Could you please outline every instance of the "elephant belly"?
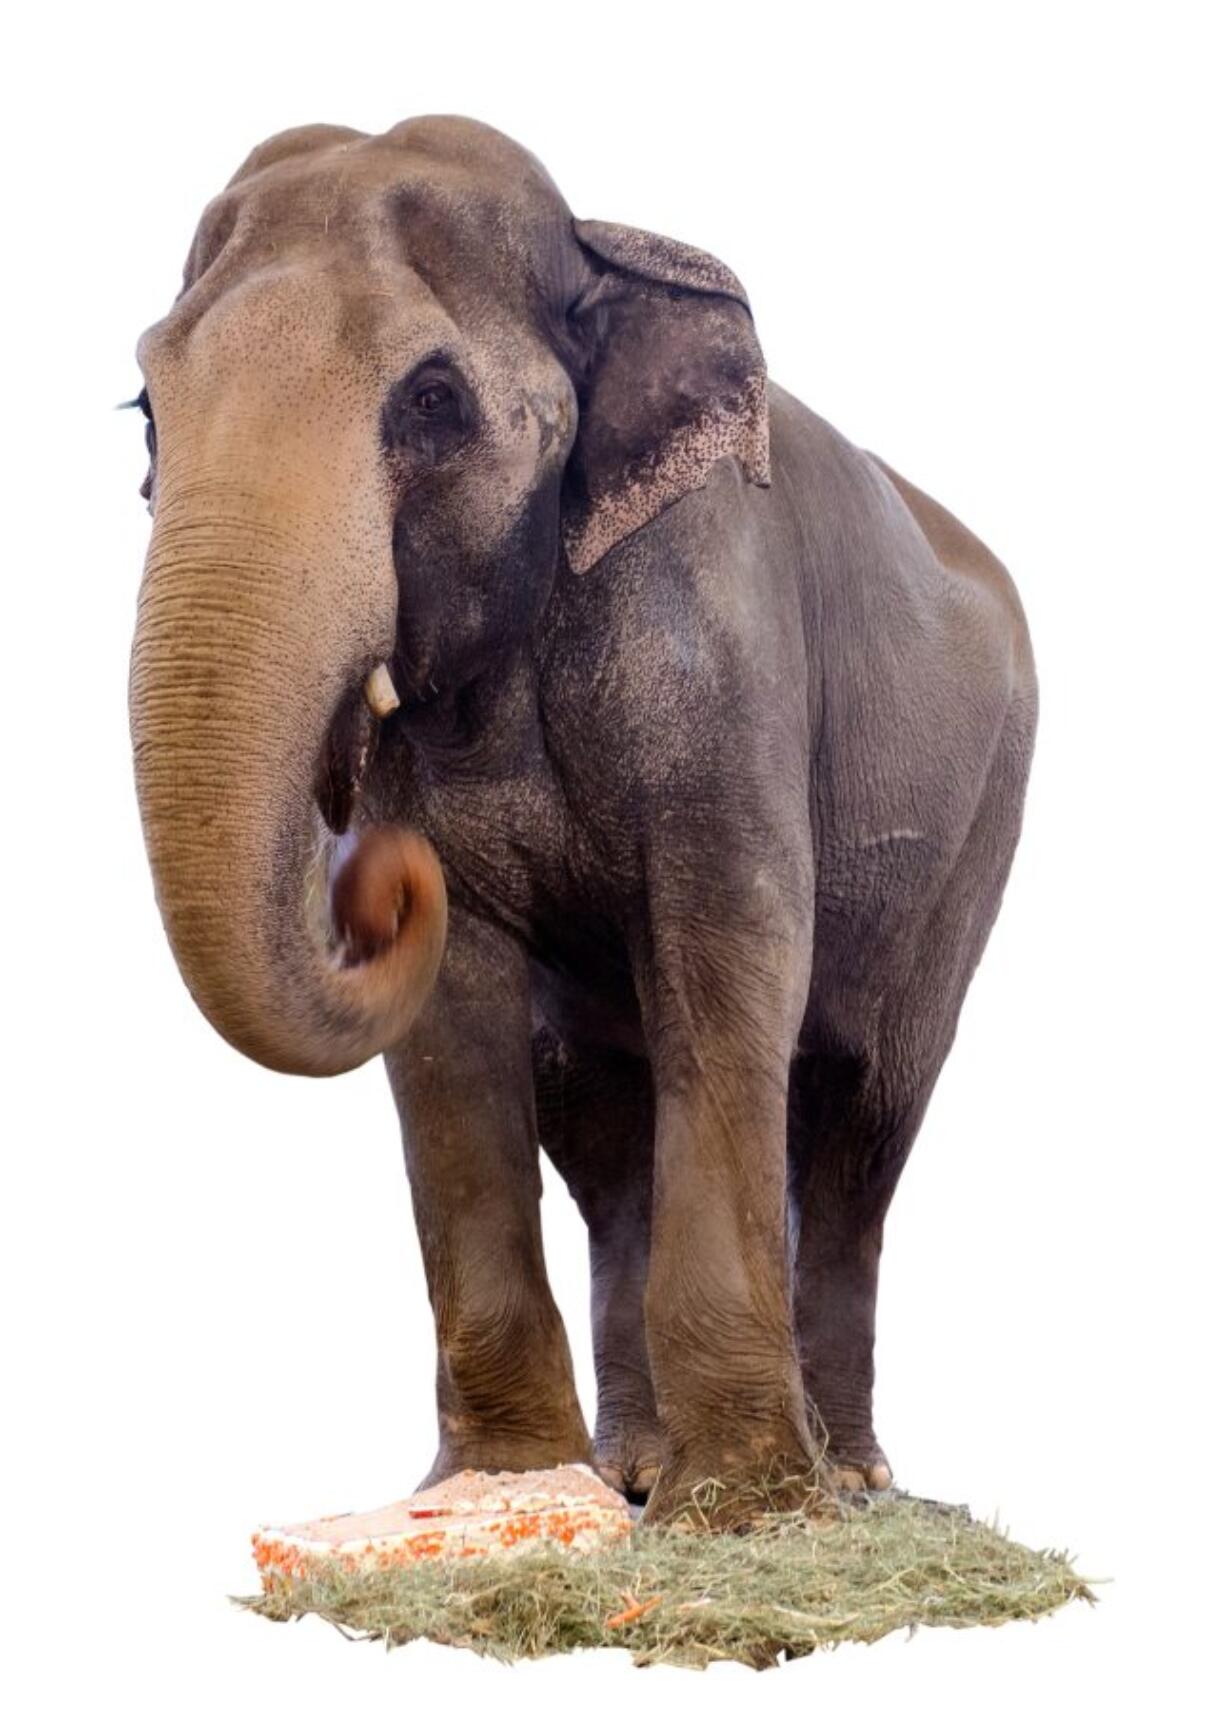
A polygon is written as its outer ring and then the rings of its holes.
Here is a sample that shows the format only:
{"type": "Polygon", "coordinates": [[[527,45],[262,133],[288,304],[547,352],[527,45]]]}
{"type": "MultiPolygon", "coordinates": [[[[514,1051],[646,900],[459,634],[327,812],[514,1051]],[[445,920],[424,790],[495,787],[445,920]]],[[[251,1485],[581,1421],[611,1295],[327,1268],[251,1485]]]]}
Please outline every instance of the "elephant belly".
{"type": "Polygon", "coordinates": [[[598,959],[592,958],[564,966],[534,961],[532,967],[532,993],[534,1021],[560,1039],[579,1047],[603,1048],[642,1056],[645,1048],[640,1011],[628,962],[613,957],[598,959]]]}

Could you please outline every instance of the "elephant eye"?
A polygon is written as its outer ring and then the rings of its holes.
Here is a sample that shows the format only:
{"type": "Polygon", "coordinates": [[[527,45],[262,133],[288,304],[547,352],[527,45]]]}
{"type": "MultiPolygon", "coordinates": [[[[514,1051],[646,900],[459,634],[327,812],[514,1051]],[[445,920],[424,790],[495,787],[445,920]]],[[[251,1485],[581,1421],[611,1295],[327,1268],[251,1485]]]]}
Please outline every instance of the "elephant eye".
{"type": "Polygon", "coordinates": [[[152,408],[147,389],[142,387],[141,391],[133,398],[123,402],[118,408],[125,409],[138,409],[144,418],[146,425],[145,436],[147,445],[152,450],[155,432],[152,408]]]}
{"type": "Polygon", "coordinates": [[[454,400],[454,394],[450,386],[443,380],[432,380],[418,388],[413,397],[413,408],[420,414],[428,416],[441,412],[454,400]]]}
{"type": "Polygon", "coordinates": [[[464,381],[436,358],[420,365],[393,387],[384,404],[382,425],[385,446],[392,452],[407,454],[415,463],[433,467],[451,456],[468,438],[477,414],[464,381]]]}
{"type": "Polygon", "coordinates": [[[153,478],[153,466],[156,460],[157,446],[156,428],[147,388],[143,387],[136,397],[125,402],[122,408],[135,408],[140,410],[145,422],[144,434],[146,447],[150,462],[150,468],[139,489],[140,496],[148,501],[151,497],[153,478]]]}
{"type": "Polygon", "coordinates": [[[157,440],[156,427],[147,390],[143,388],[136,401],[145,418],[145,441],[150,467],[139,489],[140,496],[149,502],[152,497],[154,467],[157,453],[157,440]]]}

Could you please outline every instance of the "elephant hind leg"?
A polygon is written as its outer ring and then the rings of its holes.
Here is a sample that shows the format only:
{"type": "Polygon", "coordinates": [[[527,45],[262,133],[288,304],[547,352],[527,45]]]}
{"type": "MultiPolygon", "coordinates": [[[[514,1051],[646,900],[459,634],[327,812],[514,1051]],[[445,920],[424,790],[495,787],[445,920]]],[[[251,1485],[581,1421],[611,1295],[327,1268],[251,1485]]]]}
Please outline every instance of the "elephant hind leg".
{"type": "Polygon", "coordinates": [[[1011,710],[970,829],[944,883],[925,912],[899,944],[843,947],[843,966],[859,969],[856,993],[826,994],[826,1017],[819,1016],[814,1053],[793,1065],[789,1105],[789,1168],[793,1239],[793,1312],[807,1401],[820,1418],[829,1456],[852,1486],[889,1484],[891,1469],[874,1432],[872,1404],[877,1283],[885,1216],[955,1033],[963,999],[994,922],[1017,840],[1033,726],[1033,705],[1021,698],[1011,710]]]}
{"type": "Polygon", "coordinates": [[[643,1303],[650,1243],[653,1144],[653,1099],[647,1061],[622,1052],[565,1044],[544,1030],[533,1041],[538,1127],[541,1143],[580,1209],[589,1233],[592,1329],[598,1393],[594,1446],[595,1463],[606,1481],[634,1500],[645,1500],[660,1470],[662,1446],[646,1340],[643,1303]]]}
{"type": "Polygon", "coordinates": [[[884,1094],[870,1066],[828,1056],[796,1064],[791,1115],[794,1316],[806,1401],[814,1416],[814,1435],[844,1488],[883,1489],[892,1482],[891,1466],[875,1433],[873,1413],[874,1351],[878,1274],[885,1215],[927,1103],[929,1087],[893,1100],[884,1094]]]}

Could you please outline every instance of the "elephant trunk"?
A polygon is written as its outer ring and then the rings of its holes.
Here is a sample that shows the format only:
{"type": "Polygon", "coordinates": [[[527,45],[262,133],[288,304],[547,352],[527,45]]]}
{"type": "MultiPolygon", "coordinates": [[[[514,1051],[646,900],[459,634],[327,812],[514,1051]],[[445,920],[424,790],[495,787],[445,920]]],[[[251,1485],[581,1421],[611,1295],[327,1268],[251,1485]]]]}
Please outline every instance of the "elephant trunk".
{"type": "Polygon", "coordinates": [[[273,1069],[322,1076],[353,1068],[401,1037],[433,984],[445,937],[446,899],[441,871],[430,845],[406,830],[360,824],[360,785],[381,716],[395,700],[379,664],[391,651],[397,616],[389,530],[377,527],[387,499],[357,467],[341,473],[341,515],[323,508],[324,473],[317,458],[298,457],[274,493],[255,493],[247,481],[193,467],[189,478],[165,472],[141,595],[131,671],[130,706],[138,796],[157,898],[176,960],[194,998],[214,1026],[239,1050],[273,1069]]]}

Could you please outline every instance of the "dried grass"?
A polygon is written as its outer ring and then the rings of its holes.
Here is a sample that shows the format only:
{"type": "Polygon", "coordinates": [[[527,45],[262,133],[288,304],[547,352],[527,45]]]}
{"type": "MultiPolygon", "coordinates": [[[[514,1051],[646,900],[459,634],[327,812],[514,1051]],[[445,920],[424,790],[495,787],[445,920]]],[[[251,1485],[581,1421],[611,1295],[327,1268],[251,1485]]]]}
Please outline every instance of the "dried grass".
{"type": "MultiPolygon", "coordinates": [[[[508,1661],[595,1647],[625,1647],[639,1665],[662,1662],[698,1668],[727,1659],[760,1669],[849,1640],[873,1641],[895,1630],[929,1626],[974,1626],[1037,1618],[1074,1599],[1095,1601],[1089,1586],[1062,1552],[1030,1550],[961,1509],[893,1493],[871,1500],[824,1502],[824,1514],[776,1513],[737,1533],[714,1531],[698,1516],[683,1526],[637,1528],[627,1542],[585,1555],[546,1546],[505,1557],[442,1562],[358,1575],[331,1570],[235,1602],[275,1621],[318,1615],[352,1638],[382,1639],[390,1648],[422,1637],[508,1661]]],[[[717,1490],[707,1496],[707,1511],[720,1505],[717,1490]]]]}

